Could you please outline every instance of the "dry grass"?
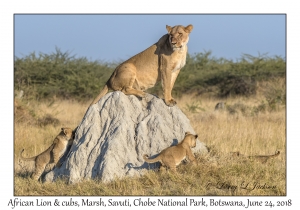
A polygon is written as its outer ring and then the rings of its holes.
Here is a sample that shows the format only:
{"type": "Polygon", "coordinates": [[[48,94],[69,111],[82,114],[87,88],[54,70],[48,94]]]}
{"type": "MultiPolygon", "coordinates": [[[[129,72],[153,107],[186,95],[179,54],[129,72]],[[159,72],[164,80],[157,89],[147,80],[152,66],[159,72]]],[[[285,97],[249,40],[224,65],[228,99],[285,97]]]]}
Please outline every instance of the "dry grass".
{"type": "Polygon", "coordinates": [[[254,108],[260,105],[262,99],[260,96],[251,98],[231,98],[226,100],[226,107],[235,107],[234,112],[225,111],[214,111],[214,106],[219,100],[211,98],[204,98],[187,95],[178,100],[178,105],[190,120],[192,125],[199,136],[200,141],[204,142],[210,149],[209,155],[196,157],[200,165],[195,167],[185,164],[180,165],[178,169],[179,173],[160,172],[150,171],[142,177],[134,178],[127,178],[107,183],[95,180],[89,180],[76,184],[67,184],[63,179],[53,183],[41,183],[30,180],[30,169],[19,166],[18,159],[20,149],[25,148],[25,155],[32,156],[44,150],[52,143],[53,139],[58,133],[61,127],[66,126],[74,128],[79,124],[89,104],[84,104],[72,101],[62,101],[56,100],[50,103],[29,102],[32,104],[23,104],[23,109],[34,110],[34,115],[30,121],[42,119],[47,115],[57,119],[59,123],[43,125],[21,121],[15,123],[15,181],[14,185],[15,195],[138,195],[286,195],[286,126],[285,105],[274,111],[253,112],[254,108]],[[280,156],[267,162],[266,164],[239,158],[234,159],[228,154],[233,151],[239,151],[244,155],[274,154],[277,149],[281,152],[280,156]],[[245,108],[240,110],[236,104],[242,104],[245,108]]]}

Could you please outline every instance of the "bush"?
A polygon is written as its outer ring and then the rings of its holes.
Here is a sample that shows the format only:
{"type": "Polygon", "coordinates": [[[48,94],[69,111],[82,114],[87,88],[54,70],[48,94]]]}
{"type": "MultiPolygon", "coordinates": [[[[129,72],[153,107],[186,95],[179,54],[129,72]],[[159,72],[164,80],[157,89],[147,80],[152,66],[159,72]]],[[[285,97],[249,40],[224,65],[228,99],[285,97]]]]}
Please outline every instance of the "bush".
{"type": "Polygon", "coordinates": [[[227,105],[226,108],[229,113],[232,114],[240,113],[246,116],[250,114],[251,110],[251,107],[248,106],[241,103],[236,103],[232,105],[227,105]]]}
{"type": "Polygon", "coordinates": [[[194,101],[193,102],[189,104],[189,103],[186,104],[185,109],[186,110],[189,112],[194,113],[196,113],[200,111],[205,111],[205,109],[200,106],[201,104],[200,102],[194,101]]]}
{"type": "Polygon", "coordinates": [[[273,82],[268,85],[264,92],[264,95],[268,104],[270,111],[274,111],[278,109],[279,107],[279,105],[286,105],[286,86],[285,81],[277,80],[275,79],[273,82]]]}
{"type": "Polygon", "coordinates": [[[246,96],[255,95],[256,93],[256,83],[255,79],[244,77],[230,77],[232,78],[228,78],[228,80],[222,81],[222,83],[218,86],[220,86],[219,95],[221,97],[235,96],[239,95],[246,96]]]}
{"type": "MultiPolygon", "coordinates": [[[[67,99],[71,98],[81,100],[92,99],[97,95],[111,75],[118,63],[105,63],[98,61],[90,61],[84,57],[78,58],[68,52],[61,52],[57,47],[55,52],[50,54],[39,53],[37,56],[34,52],[22,58],[16,57],[14,63],[14,86],[15,90],[24,90],[26,99],[42,99],[52,97],[67,99]]],[[[206,93],[216,96],[227,97],[233,95],[240,95],[247,96],[256,94],[256,85],[257,81],[268,80],[281,77],[285,77],[286,71],[286,63],[284,59],[280,57],[269,58],[265,55],[260,55],[256,57],[246,54],[240,59],[235,62],[224,58],[216,58],[211,56],[211,51],[191,55],[187,55],[186,65],[181,71],[176,81],[172,92],[176,97],[180,96],[184,93],[195,93],[198,95],[206,93]]],[[[162,95],[162,90],[161,85],[157,85],[151,89],[146,91],[158,95],[162,95]]],[[[270,101],[271,105],[274,102],[270,101]]]]}
{"type": "Polygon", "coordinates": [[[97,61],[89,61],[85,58],[76,58],[75,56],[71,56],[69,52],[62,53],[58,48],[56,52],[49,55],[41,53],[37,56],[34,52],[23,58],[15,58],[14,74],[15,78],[14,87],[18,90],[24,90],[26,98],[41,99],[55,96],[62,99],[74,98],[80,100],[93,98],[100,90],[111,74],[113,70],[108,64],[102,64],[97,61]]]}
{"type": "Polygon", "coordinates": [[[38,119],[37,123],[39,124],[37,125],[44,126],[51,125],[56,126],[60,124],[60,121],[56,118],[54,117],[50,114],[46,114],[45,116],[39,119],[38,119]]]}

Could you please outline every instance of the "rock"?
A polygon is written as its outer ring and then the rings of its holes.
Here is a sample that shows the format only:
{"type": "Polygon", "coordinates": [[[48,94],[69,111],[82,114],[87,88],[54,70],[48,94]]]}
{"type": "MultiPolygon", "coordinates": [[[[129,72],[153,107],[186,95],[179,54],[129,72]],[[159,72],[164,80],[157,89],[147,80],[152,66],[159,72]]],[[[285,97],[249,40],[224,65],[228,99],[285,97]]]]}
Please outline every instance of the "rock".
{"type": "MultiPolygon", "coordinates": [[[[125,176],[132,176],[142,174],[149,169],[153,169],[159,167],[158,163],[154,164],[145,163],[142,157],[145,153],[151,157],[156,155],[168,146],[175,145],[182,140],[186,131],[195,132],[191,126],[187,118],[177,106],[171,107],[166,106],[163,100],[147,93],[146,99],[140,99],[133,95],[126,96],[122,92],[116,91],[105,95],[99,102],[89,108],[77,129],[76,136],[73,144],[68,155],[60,168],[56,168],[52,171],[45,175],[45,181],[54,181],[59,177],[66,177],[70,183],[75,183],[84,179],[99,179],[103,181],[111,181],[116,177],[121,178],[125,176]]],[[[206,153],[207,149],[205,145],[198,140],[197,145],[192,151],[196,153],[206,153]]]]}

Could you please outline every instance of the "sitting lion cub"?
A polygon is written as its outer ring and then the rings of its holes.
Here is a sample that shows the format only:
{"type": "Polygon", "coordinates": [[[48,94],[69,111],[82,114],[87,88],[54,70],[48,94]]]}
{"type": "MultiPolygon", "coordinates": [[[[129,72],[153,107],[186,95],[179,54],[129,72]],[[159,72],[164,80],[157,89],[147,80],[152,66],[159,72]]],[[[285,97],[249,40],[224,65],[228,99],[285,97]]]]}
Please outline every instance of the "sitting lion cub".
{"type": "Polygon", "coordinates": [[[31,179],[38,180],[41,175],[44,171],[47,164],[48,165],[49,163],[51,170],[55,165],[60,168],[61,164],[58,160],[62,157],[68,146],[72,144],[75,136],[75,129],[73,132],[71,128],[61,128],[61,132],[56,137],[54,140],[52,145],[46,150],[40,154],[36,156],[30,158],[26,158],[22,156],[24,149],[21,150],[20,154],[20,158],[25,161],[35,161],[35,170],[33,174],[31,175],[31,179]]]}
{"type": "Polygon", "coordinates": [[[148,156],[145,154],[143,157],[146,162],[151,163],[160,162],[161,166],[169,168],[171,170],[176,172],[176,166],[180,164],[182,160],[183,160],[187,157],[193,164],[197,164],[194,156],[191,150],[192,147],[193,149],[196,145],[196,140],[198,136],[199,135],[194,135],[189,133],[191,132],[186,132],[185,134],[185,138],[177,145],[176,146],[172,146],[163,150],[156,158],[152,159],[148,159],[148,156]]]}

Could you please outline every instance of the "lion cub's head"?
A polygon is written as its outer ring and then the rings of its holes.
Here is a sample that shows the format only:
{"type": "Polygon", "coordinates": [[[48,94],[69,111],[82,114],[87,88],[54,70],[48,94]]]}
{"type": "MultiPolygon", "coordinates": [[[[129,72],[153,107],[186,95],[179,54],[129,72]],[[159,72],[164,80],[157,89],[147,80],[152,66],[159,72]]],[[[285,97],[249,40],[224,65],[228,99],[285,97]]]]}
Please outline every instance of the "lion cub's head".
{"type": "Polygon", "coordinates": [[[185,135],[185,137],[183,141],[187,143],[189,146],[189,147],[193,148],[196,147],[196,141],[198,137],[197,133],[196,135],[191,134],[190,132],[186,132],[185,135]]]}
{"type": "Polygon", "coordinates": [[[189,37],[189,33],[192,31],[193,27],[192,25],[189,25],[186,27],[180,25],[172,27],[167,25],[166,28],[168,32],[169,36],[169,40],[171,47],[172,45],[173,50],[178,50],[188,43],[189,37]]]}
{"type": "Polygon", "coordinates": [[[68,139],[74,139],[74,134],[72,129],[67,127],[63,127],[65,128],[61,128],[61,132],[60,132],[59,136],[64,136],[68,139]]]}

